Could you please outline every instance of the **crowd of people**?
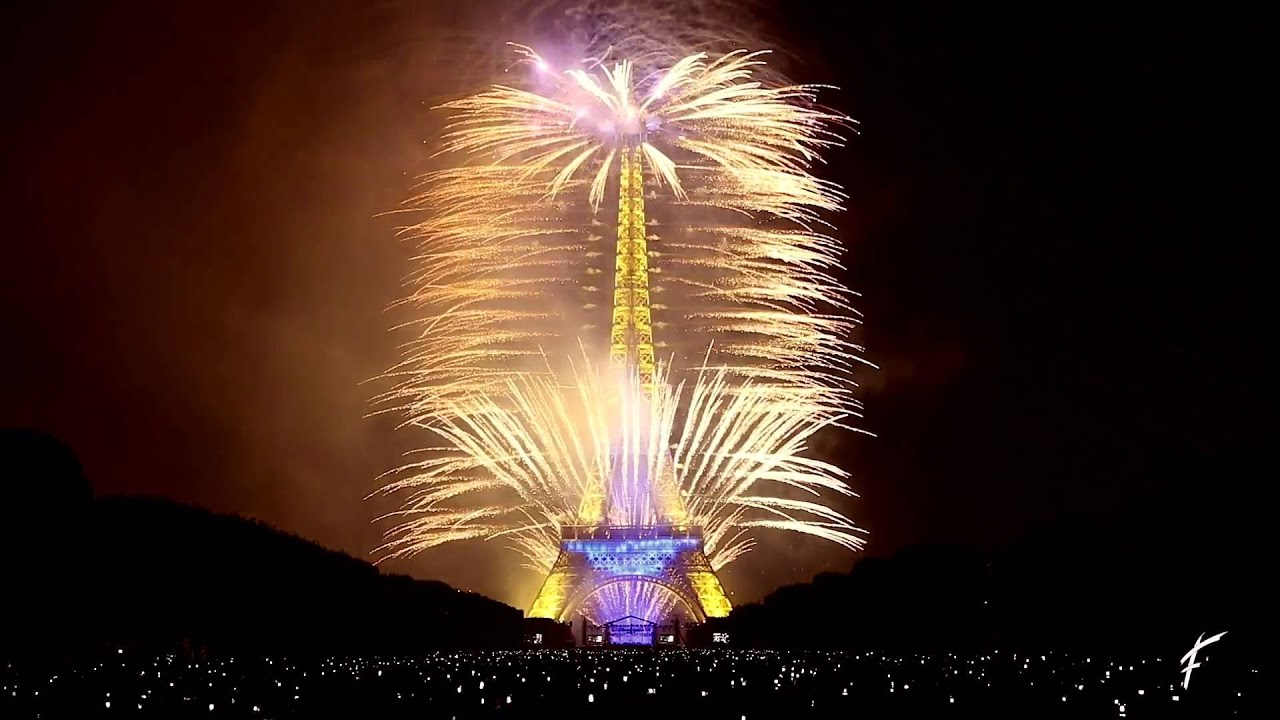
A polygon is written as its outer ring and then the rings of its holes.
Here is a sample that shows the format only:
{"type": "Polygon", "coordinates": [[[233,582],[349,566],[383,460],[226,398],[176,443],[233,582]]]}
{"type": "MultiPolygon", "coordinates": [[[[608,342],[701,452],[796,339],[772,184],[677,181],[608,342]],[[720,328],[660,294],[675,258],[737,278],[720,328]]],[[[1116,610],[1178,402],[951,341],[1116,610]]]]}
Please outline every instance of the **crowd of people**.
{"type": "Polygon", "coordinates": [[[278,657],[181,658],[145,656],[122,650],[92,662],[66,668],[7,666],[0,673],[0,716],[7,718],[115,717],[212,718],[378,717],[392,713],[443,718],[488,717],[542,717],[549,713],[604,713],[628,717],[667,712],[702,718],[846,717],[1006,717],[1071,718],[1210,717],[1251,717],[1265,690],[1257,668],[1227,674],[1205,662],[1185,689],[1177,658],[1113,658],[998,652],[974,655],[894,656],[877,653],[631,649],[444,652],[418,657],[335,658],[293,661],[278,657]]]}

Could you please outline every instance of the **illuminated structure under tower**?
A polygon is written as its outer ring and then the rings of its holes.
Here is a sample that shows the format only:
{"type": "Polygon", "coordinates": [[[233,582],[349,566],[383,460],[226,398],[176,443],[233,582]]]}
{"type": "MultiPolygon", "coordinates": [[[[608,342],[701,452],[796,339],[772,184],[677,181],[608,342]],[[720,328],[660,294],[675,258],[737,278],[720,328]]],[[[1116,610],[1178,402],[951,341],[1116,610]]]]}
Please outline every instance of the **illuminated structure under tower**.
{"type": "MultiPolygon", "coordinates": [[[[630,607],[611,610],[599,599],[611,597],[635,598],[669,594],[698,620],[726,616],[732,608],[706,556],[701,528],[687,524],[687,513],[668,462],[659,477],[648,477],[650,464],[620,448],[615,453],[612,478],[601,477],[599,486],[584,494],[575,525],[562,527],[559,556],[529,611],[529,616],[567,621],[593,603],[618,616],[594,618],[605,623],[627,614],[646,613],[628,600],[630,607]]],[[[620,151],[618,221],[610,349],[611,364],[621,377],[635,380],[641,397],[631,399],[624,389],[619,416],[647,415],[627,405],[646,404],[652,396],[656,370],[643,190],[643,155],[636,142],[626,142],[620,151]]],[[[652,448],[647,441],[637,445],[652,448]]]]}

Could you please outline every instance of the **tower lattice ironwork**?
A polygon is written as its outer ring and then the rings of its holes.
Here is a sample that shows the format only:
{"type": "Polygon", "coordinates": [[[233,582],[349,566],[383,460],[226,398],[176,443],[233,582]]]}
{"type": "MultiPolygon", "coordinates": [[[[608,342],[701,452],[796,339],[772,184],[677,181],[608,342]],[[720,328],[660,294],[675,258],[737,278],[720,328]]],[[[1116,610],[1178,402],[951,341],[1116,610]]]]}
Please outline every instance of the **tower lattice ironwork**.
{"type": "MultiPolygon", "coordinates": [[[[562,527],[560,554],[527,615],[565,621],[584,609],[591,599],[614,585],[655,585],[653,591],[670,593],[700,621],[729,614],[731,606],[720,582],[706,558],[701,528],[688,524],[687,512],[670,469],[656,477],[645,477],[653,523],[618,525],[609,522],[612,484],[602,475],[597,486],[583,495],[577,525],[562,527]]],[[[637,143],[630,143],[619,152],[619,193],[614,295],[610,341],[610,361],[616,370],[634,374],[645,397],[652,397],[656,366],[649,278],[649,251],[645,213],[642,153],[637,143]]]]}

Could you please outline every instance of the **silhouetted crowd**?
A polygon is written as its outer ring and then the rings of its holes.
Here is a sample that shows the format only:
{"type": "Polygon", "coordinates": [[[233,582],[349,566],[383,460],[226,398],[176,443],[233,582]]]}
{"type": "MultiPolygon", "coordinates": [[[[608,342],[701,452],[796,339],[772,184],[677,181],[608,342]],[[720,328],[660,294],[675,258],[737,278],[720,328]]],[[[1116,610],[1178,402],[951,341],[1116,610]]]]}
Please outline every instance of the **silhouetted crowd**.
{"type": "Polygon", "coordinates": [[[175,656],[149,657],[123,651],[79,667],[40,671],[9,665],[0,672],[0,718],[155,717],[242,717],[246,718],[411,716],[439,718],[576,716],[586,712],[626,717],[664,713],[703,718],[850,717],[975,717],[1098,718],[1255,717],[1267,691],[1259,669],[1218,667],[1209,659],[1196,669],[1190,686],[1184,690],[1178,657],[1115,658],[999,653],[977,655],[893,656],[876,653],[804,652],[799,651],[610,649],[444,652],[417,658],[337,658],[297,662],[284,658],[233,658],[187,661],[175,656]]]}

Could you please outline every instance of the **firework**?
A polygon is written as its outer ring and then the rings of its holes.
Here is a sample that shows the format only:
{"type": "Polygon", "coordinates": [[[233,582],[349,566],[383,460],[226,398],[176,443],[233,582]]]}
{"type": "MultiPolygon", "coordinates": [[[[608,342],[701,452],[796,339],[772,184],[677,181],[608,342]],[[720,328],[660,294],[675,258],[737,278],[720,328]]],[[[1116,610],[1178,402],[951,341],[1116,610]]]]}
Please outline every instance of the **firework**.
{"type": "Polygon", "coordinates": [[[820,500],[824,493],[851,495],[843,469],[802,455],[813,436],[843,418],[812,413],[808,399],[790,400],[776,385],[754,381],[732,382],[727,368],[702,369],[692,381],[673,385],[660,373],[654,396],[647,399],[635,379],[615,378],[583,361],[584,368],[563,380],[552,375],[522,374],[506,379],[503,386],[450,398],[432,428],[446,443],[423,452],[427,457],[409,466],[409,474],[386,488],[413,492],[385,549],[398,556],[461,539],[508,537],[535,571],[548,572],[559,551],[560,527],[579,523],[583,499],[607,482],[612,499],[607,522],[620,527],[654,525],[651,478],[670,476],[683,497],[688,524],[704,527],[706,555],[716,570],[751,548],[750,529],[769,528],[812,534],[856,550],[862,542],[855,524],[820,500]],[[794,487],[815,500],[791,499],[766,492],[774,486],[794,487]]]}
{"type": "Polygon", "coordinates": [[[685,521],[703,528],[711,567],[721,568],[751,548],[756,528],[808,533],[856,550],[861,531],[826,499],[852,493],[840,468],[805,456],[814,434],[860,417],[851,374],[862,350],[848,339],[856,317],[848,293],[833,278],[841,252],[823,217],[842,208],[843,192],[810,172],[851,121],[816,104],[817,87],[766,82],[759,78],[766,54],[741,51],[714,57],[694,52],[655,70],[626,58],[598,57],[560,68],[528,47],[516,45],[512,72],[522,81],[444,103],[452,119],[440,138],[441,153],[456,164],[427,175],[409,207],[429,215],[403,232],[419,246],[411,296],[417,335],[392,373],[396,385],[382,400],[440,440],[403,468],[384,489],[407,497],[382,553],[395,558],[457,540],[506,538],[540,573],[549,570],[559,549],[559,528],[588,520],[635,526],[653,522],[651,493],[676,492],[685,521]],[[597,367],[608,307],[611,225],[596,218],[612,188],[626,179],[619,167],[643,171],[651,191],[643,200],[657,209],[643,229],[653,266],[653,322],[661,365],[653,382],[597,367]],[[581,356],[545,351],[581,342],[581,356]],[[596,500],[606,491],[613,500],[606,510],[596,500]]]}
{"type": "Polygon", "coordinates": [[[830,274],[839,267],[839,243],[823,231],[820,212],[840,209],[840,189],[808,173],[820,150],[840,142],[833,129],[847,120],[813,106],[815,87],[765,86],[752,79],[763,54],[739,52],[711,61],[699,54],[685,58],[665,73],[636,79],[629,61],[555,71],[531,49],[515,48],[538,91],[501,86],[443,105],[455,115],[443,138],[444,152],[467,163],[429,174],[410,206],[430,211],[430,219],[404,230],[421,247],[411,297],[422,330],[403,363],[392,374],[402,381],[386,399],[410,410],[411,420],[429,423],[442,396],[492,384],[507,374],[539,369],[541,347],[591,336],[609,303],[610,228],[594,217],[618,168],[620,143],[635,137],[653,177],[671,197],[671,215],[693,222],[651,226],[655,328],[664,334],[669,354],[684,362],[701,355],[710,336],[717,337],[717,360],[734,366],[737,372],[805,388],[817,404],[850,407],[848,371],[862,350],[848,340],[853,314],[849,294],[830,274]]]}

